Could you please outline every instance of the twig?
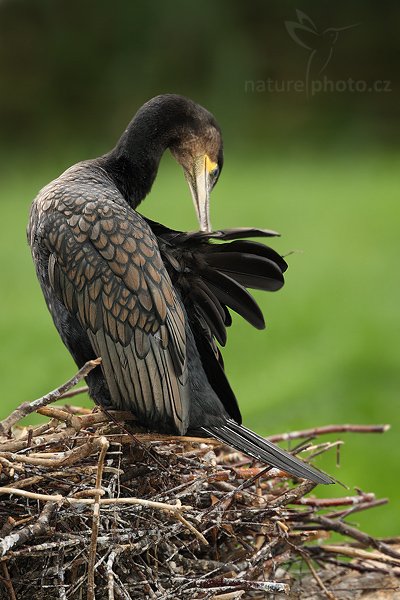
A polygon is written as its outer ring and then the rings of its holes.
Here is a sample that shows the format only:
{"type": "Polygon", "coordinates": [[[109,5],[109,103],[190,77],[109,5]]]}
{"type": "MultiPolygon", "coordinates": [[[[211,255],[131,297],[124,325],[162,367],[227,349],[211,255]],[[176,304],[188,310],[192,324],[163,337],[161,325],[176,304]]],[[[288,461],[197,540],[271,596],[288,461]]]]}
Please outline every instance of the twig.
{"type": "Polygon", "coordinates": [[[209,544],[205,537],[189,522],[179,513],[174,514],[178,520],[188,529],[199,539],[203,545],[208,546],[209,544]]]}
{"type": "Polygon", "coordinates": [[[366,546],[370,546],[374,547],[381,552],[396,559],[400,559],[400,553],[392,548],[387,544],[376,539],[363,532],[360,531],[344,522],[326,517],[322,515],[316,515],[312,517],[312,521],[316,522],[333,531],[335,531],[345,536],[351,537],[366,546]]]}
{"type": "Polygon", "coordinates": [[[268,504],[268,508],[274,508],[297,502],[299,499],[316,487],[316,483],[309,481],[304,481],[296,487],[287,491],[279,496],[274,500],[268,504]]]}
{"type": "Polygon", "coordinates": [[[13,426],[24,417],[53,402],[60,399],[62,396],[86,376],[92,370],[101,363],[101,357],[87,362],[71,379],[70,379],[62,385],[40,398],[31,402],[24,402],[7,417],[7,418],[0,422],[0,435],[7,436],[13,426]]]}
{"type": "Polygon", "coordinates": [[[25,526],[24,528],[8,535],[1,540],[0,541],[0,550],[1,556],[3,556],[16,545],[24,543],[33,537],[41,535],[48,531],[50,520],[56,508],[57,503],[53,501],[47,503],[34,524],[25,526]]]}
{"type": "Polygon", "coordinates": [[[384,505],[388,503],[388,498],[382,498],[382,499],[371,501],[367,501],[363,503],[353,505],[351,508],[346,509],[339,511],[334,511],[330,513],[323,515],[329,518],[343,518],[358,512],[384,505]]]}
{"type": "Polygon", "coordinates": [[[80,394],[87,393],[89,392],[89,387],[87,386],[83,386],[73,390],[71,390],[67,392],[62,395],[62,399],[65,399],[73,397],[80,394]]]}
{"type": "MultiPolygon", "coordinates": [[[[67,496],[63,496],[60,494],[49,495],[26,491],[26,490],[9,487],[0,487],[0,494],[16,494],[14,495],[50,502],[73,504],[83,504],[90,505],[95,503],[95,499],[87,498],[76,498],[67,496]]],[[[131,504],[143,506],[150,508],[163,510],[174,513],[192,509],[192,507],[183,505],[179,502],[174,505],[166,503],[131,497],[122,498],[121,496],[117,498],[101,498],[98,502],[102,505],[127,504],[131,504]]]]}
{"type": "Polygon", "coordinates": [[[115,581],[113,569],[114,562],[117,554],[116,550],[112,550],[109,555],[107,562],[107,580],[108,596],[108,600],[114,600],[115,596],[114,595],[114,587],[115,581]]]}
{"type": "Polygon", "coordinates": [[[187,579],[175,578],[179,581],[186,581],[186,587],[190,589],[206,589],[221,592],[228,592],[239,589],[247,591],[255,591],[257,590],[269,593],[281,593],[288,594],[290,590],[289,585],[283,583],[264,581],[254,581],[236,578],[216,577],[217,578],[198,580],[191,580],[187,583],[187,579]]]}
{"type": "Polygon", "coordinates": [[[70,504],[99,505],[110,505],[131,504],[143,506],[150,508],[157,509],[171,513],[175,517],[201,541],[204,545],[208,545],[206,538],[190,523],[181,515],[182,511],[190,509],[192,507],[182,505],[178,502],[174,505],[137,498],[93,498],[81,498],[65,497],[60,494],[49,495],[31,492],[25,490],[8,487],[0,487],[0,494],[13,494],[33,499],[55,503],[59,505],[65,503],[70,504]]]}
{"type": "MultiPolygon", "coordinates": [[[[40,466],[53,467],[68,466],[89,456],[99,450],[99,437],[92,437],[85,443],[67,452],[62,453],[61,457],[51,458],[52,454],[48,452],[48,457],[26,456],[21,454],[17,454],[5,452],[0,452],[0,457],[17,462],[40,466]]],[[[65,430],[67,437],[72,437],[76,432],[74,428],[66,429],[65,430]],[[68,433],[73,435],[68,436],[68,433]]]]}
{"type": "Polygon", "coordinates": [[[67,600],[67,597],[65,587],[65,581],[64,574],[65,576],[64,561],[64,548],[65,547],[61,546],[58,553],[58,566],[57,568],[58,574],[59,587],[58,585],[59,593],[59,600],[67,600]]]}
{"type": "Polygon", "coordinates": [[[351,496],[335,498],[326,498],[304,497],[299,498],[295,503],[298,504],[319,507],[331,507],[335,506],[356,505],[375,501],[375,494],[371,493],[366,493],[355,496],[351,496]]]}
{"type": "Polygon", "coordinates": [[[332,425],[319,427],[287,433],[273,435],[268,437],[268,440],[272,442],[288,441],[300,438],[311,438],[326,434],[351,432],[352,433],[386,433],[390,428],[390,424],[378,425],[353,425],[347,424],[345,425],[332,425]]]}
{"type": "Polygon", "coordinates": [[[362,560],[370,560],[393,565],[400,566],[400,559],[391,558],[382,553],[368,551],[361,549],[348,546],[340,545],[328,545],[320,546],[319,545],[319,549],[323,552],[328,552],[332,553],[339,554],[362,560]]]}
{"type": "Polygon", "coordinates": [[[336,596],[330,591],[326,587],[320,576],[319,576],[306,552],[301,551],[301,555],[307,564],[317,584],[324,593],[329,600],[337,600],[336,596]]]}
{"type": "Polygon", "coordinates": [[[239,590],[237,591],[215,595],[213,596],[213,600],[238,600],[245,594],[245,590],[239,590]]]}
{"type": "Polygon", "coordinates": [[[87,600],[95,600],[95,580],[94,576],[96,559],[97,540],[99,528],[100,512],[100,499],[103,492],[101,488],[105,457],[109,446],[108,440],[102,435],[99,440],[100,449],[96,479],[96,491],[94,501],[93,510],[92,531],[89,552],[88,569],[87,600]]]}
{"type": "Polygon", "coordinates": [[[10,576],[8,568],[6,563],[2,563],[1,568],[4,576],[2,580],[2,581],[5,586],[7,590],[8,594],[10,600],[17,600],[17,599],[13,585],[10,576]]]}

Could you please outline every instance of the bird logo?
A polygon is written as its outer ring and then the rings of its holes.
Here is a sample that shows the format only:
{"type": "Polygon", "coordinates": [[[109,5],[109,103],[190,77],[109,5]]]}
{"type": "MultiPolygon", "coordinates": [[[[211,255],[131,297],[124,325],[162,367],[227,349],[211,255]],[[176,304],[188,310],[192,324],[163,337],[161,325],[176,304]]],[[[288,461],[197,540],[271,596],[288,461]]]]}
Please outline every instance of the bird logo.
{"type": "Polygon", "coordinates": [[[338,28],[330,27],[320,31],[310,17],[302,11],[297,9],[296,13],[298,21],[285,21],[285,27],[290,36],[296,43],[309,51],[306,72],[306,84],[307,96],[309,89],[309,84],[312,78],[319,75],[324,71],[331,60],[340,32],[356,27],[359,23],[338,28]]]}

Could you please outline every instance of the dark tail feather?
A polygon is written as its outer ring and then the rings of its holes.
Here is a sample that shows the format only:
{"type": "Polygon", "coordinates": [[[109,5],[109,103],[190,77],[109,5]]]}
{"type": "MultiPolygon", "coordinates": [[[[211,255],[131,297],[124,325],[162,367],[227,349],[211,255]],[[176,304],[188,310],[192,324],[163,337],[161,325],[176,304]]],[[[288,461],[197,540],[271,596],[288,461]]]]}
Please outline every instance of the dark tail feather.
{"type": "Polygon", "coordinates": [[[334,483],[334,479],[294,456],[248,429],[238,424],[232,420],[227,420],[225,425],[221,427],[204,427],[201,429],[211,436],[256,459],[283,470],[297,477],[307,479],[317,483],[328,484],[334,483]]]}
{"type": "Polygon", "coordinates": [[[253,254],[238,252],[225,252],[210,252],[207,258],[208,264],[216,268],[220,271],[230,276],[243,286],[254,289],[258,289],[268,291],[275,291],[281,288],[284,283],[284,278],[281,270],[277,264],[269,259],[253,254]]]}
{"type": "Polygon", "coordinates": [[[261,310],[254,299],[245,288],[229,276],[212,268],[207,267],[202,269],[201,276],[206,282],[211,291],[221,303],[228,306],[239,314],[257,329],[261,329],[265,328],[265,322],[261,310]]]}

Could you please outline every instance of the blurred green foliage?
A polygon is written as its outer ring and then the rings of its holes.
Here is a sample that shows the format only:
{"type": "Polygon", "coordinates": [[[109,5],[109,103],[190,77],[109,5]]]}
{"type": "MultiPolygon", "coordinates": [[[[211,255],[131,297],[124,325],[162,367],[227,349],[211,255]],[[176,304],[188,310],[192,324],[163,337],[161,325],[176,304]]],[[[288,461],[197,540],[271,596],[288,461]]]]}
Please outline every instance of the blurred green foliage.
{"type": "MultiPolygon", "coordinates": [[[[212,199],[212,221],[215,228],[244,225],[275,228],[285,235],[272,243],[283,254],[290,252],[286,287],[276,294],[255,293],[267,317],[268,330],[260,333],[236,318],[224,354],[229,377],[238,396],[246,424],[263,434],[335,423],[392,423],[392,430],[383,436],[347,436],[338,471],[333,453],[317,463],[349,485],[390,497],[391,505],[355,518],[372,533],[390,535],[398,534],[398,466],[400,459],[398,394],[399,280],[397,272],[399,207],[398,177],[400,162],[397,64],[399,4],[389,1],[384,9],[372,1],[339,4],[303,2],[301,8],[321,29],[359,24],[339,37],[324,74],[332,80],[390,81],[390,91],[383,93],[324,92],[308,99],[305,93],[246,90],[246,82],[304,80],[308,53],[288,36],[284,22],[296,20],[297,2],[205,0],[199,5],[180,1],[142,4],[119,0],[113,3],[39,0],[3,0],[0,4],[0,122],[2,141],[0,168],[1,202],[0,265],[1,273],[0,348],[2,416],[20,402],[40,396],[70,377],[76,368],[54,329],[40,292],[24,235],[30,202],[40,188],[73,162],[108,151],[135,111],[149,96],[168,91],[188,94],[214,112],[224,131],[225,167],[212,199]]],[[[163,160],[153,191],[141,208],[145,214],[175,228],[192,229],[197,226],[182,173],[168,154],[163,160]]],[[[334,486],[321,492],[339,495],[342,489],[334,486]]]]}

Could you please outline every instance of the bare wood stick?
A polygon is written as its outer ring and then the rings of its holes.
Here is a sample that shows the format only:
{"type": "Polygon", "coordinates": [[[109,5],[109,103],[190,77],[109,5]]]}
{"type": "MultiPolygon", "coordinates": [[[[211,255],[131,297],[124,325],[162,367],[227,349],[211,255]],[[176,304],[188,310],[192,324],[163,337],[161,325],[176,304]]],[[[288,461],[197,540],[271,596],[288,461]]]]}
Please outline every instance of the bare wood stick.
{"type": "Polygon", "coordinates": [[[205,537],[189,522],[180,514],[178,512],[175,517],[188,529],[197,537],[202,544],[208,546],[209,544],[205,537]]]}
{"type": "Polygon", "coordinates": [[[213,596],[213,600],[237,600],[241,598],[245,593],[245,590],[240,590],[236,591],[222,594],[220,594],[213,596]]]}
{"type": "Polygon", "coordinates": [[[89,389],[89,387],[87,386],[83,386],[73,390],[71,390],[67,392],[62,395],[62,399],[64,399],[74,397],[77,395],[85,393],[88,393],[89,389]]]}
{"type": "Polygon", "coordinates": [[[105,499],[79,498],[65,497],[60,494],[49,495],[36,493],[25,490],[8,487],[1,487],[0,494],[13,494],[38,500],[61,504],[65,503],[74,504],[84,504],[89,505],[96,504],[100,505],[131,504],[144,506],[150,508],[162,510],[170,513],[175,517],[204,544],[208,545],[206,538],[190,523],[181,515],[182,511],[190,509],[192,507],[182,505],[179,501],[174,505],[137,498],[109,498],[105,499]]]}
{"type": "Polygon", "coordinates": [[[64,546],[60,546],[58,553],[58,566],[57,571],[58,571],[57,575],[59,584],[58,586],[59,596],[59,600],[67,600],[65,581],[64,557],[64,546]]]}
{"type": "Polygon", "coordinates": [[[358,504],[353,505],[351,508],[340,510],[342,511],[333,511],[330,513],[323,515],[329,518],[335,518],[333,519],[343,518],[349,515],[369,509],[388,504],[389,500],[387,498],[383,498],[378,500],[372,501],[368,501],[358,504]]]}
{"type": "Polygon", "coordinates": [[[310,492],[311,490],[315,488],[317,484],[313,482],[309,481],[304,481],[296,487],[287,491],[279,496],[268,504],[268,508],[274,508],[284,506],[288,504],[297,502],[299,498],[310,492]]]}
{"type": "Polygon", "coordinates": [[[325,498],[303,497],[298,499],[295,503],[302,505],[307,505],[319,507],[330,507],[337,506],[354,505],[369,502],[375,501],[375,494],[371,493],[366,493],[355,496],[349,496],[338,498],[325,498]]]}
{"type": "Polygon", "coordinates": [[[87,600],[95,600],[95,569],[97,545],[97,540],[99,528],[100,516],[100,500],[102,492],[101,487],[103,472],[105,458],[109,445],[108,440],[103,436],[99,438],[100,450],[96,479],[96,491],[93,508],[92,532],[89,552],[88,569],[87,596],[87,600]]]}
{"type": "Polygon", "coordinates": [[[117,554],[115,549],[111,551],[107,561],[106,570],[107,568],[107,580],[108,596],[108,600],[114,600],[115,598],[114,593],[114,589],[115,581],[113,569],[114,562],[117,554]]]}
{"type": "Polygon", "coordinates": [[[0,557],[0,562],[7,562],[11,557],[14,559],[18,557],[22,557],[27,556],[31,557],[34,556],[42,556],[44,551],[49,557],[51,554],[58,553],[60,549],[64,549],[69,547],[73,547],[80,544],[82,542],[79,540],[65,540],[67,541],[46,542],[42,544],[37,544],[34,546],[29,546],[20,550],[13,550],[11,554],[0,557]]]}
{"type": "Polygon", "coordinates": [[[345,536],[351,537],[366,546],[371,546],[383,553],[396,559],[400,559],[400,553],[392,548],[388,545],[351,526],[344,522],[326,517],[322,515],[316,515],[311,517],[311,520],[324,526],[324,527],[337,532],[345,536]]]}
{"type": "Polygon", "coordinates": [[[10,576],[8,568],[6,563],[2,563],[1,568],[4,576],[3,581],[4,584],[7,590],[8,594],[10,600],[17,600],[17,599],[13,585],[10,576]]]}
{"type": "Polygon", "coordinates": [[[34,524],[25,526],[24,528],[8,535],[1,540],[0,541],[0,550],[1,556],[3,556],[16,545],[22,544],[24,543],[33,537],[41,535],[48,531],[50,520],[56,508],[57,503],[53,501],[47,503],[34,524]]]}
{"type": "Polygon", "coordinates": [[[379,552],[370,552],[363,549],[348,546],[340,545],[329,545],[319,546],[320,551],[327,552],[343,555],[358,559],[375,561],[383,563],[390,564],[397,566],[400,566],[400,559],[396,559],[379,552]]]}
{"type": "MultiPolygon", "coordinates": [[[[35,447],[39,447],[48,442],[54,444],[63,440],[68,437],[75,435],[76,431],[74,428],[67,427],[58,433],[46,432],[46,435],[34,435],[33,439],[35,447]]],[[[5,452],[18,451],[26,448],[26,438],[25,436],[21,439],[15,440],[0,443],[0,450],[3,456],[3,449],[5,452]]]]}
{"type": "MultiPolygon", "coordinates": [[[[270,593],[281,593],[288,594],[290,590],[289,585],[283,583],[264,581],[255,581],[236,578],[216,577],[211,579],[199,579],[191,581],[185,586],[189,589],[203,589],[214,590],[220,592],[229,592],[233,590],[238,589],[249,591],[253,591],[258,590],[270,593]]],[[[187,582],[186,577],[183,581],[187,582]]],[[[177,580],[181,580],[181,578],[177,578],[177,580]]]]}
{"type": "MultiPolygon", "coordinates": [[[[32,492],[26,490],[9,487],[0,487],[0,494],[13,494],[42,501],[71,504],[83,504],[90,505],[95,503],[95,499],[87,498],[76,498],[64,496],[60,494],[49,495],[32,492]]],[[[183,505],[178,501],[175,505],[143,499],[131,497],[124,498],[118,497],[120,498],[102,498],[98,501],[101,505],[128,504],[140,505],[145,507],[163,510],[174,513],[179,513],[183,511],[192,509],[192,507],[183,505]]]]}
{"type": "MultiPolygon", "coordinates": [[[[49,458],[33,456],[27,456],[13,453],[1,452],[0,456],[9,460],[14,460],[17,464],[22,463],[39,466],[48,466],[53,467],[68,466],[91,455],[99,450],[99,438],[93,437],[94,438],[89,438],[87,442],[67,452],[62,453],[61,457],[52,458],[49,452],[49,458]]],[[[66,437],[72,437],[75,433],[75,429],[70,427],[70,435],[66,437]]]]}
{"type": "Polygon", "coordinates": [[[273,435],[268,437],[269,441],[276,443],[280,441],[287,441],[302,438],[316,437],[316,436],[334,433],[342,433],[346,432],[357,433],[386,433],[390,428],[390,424],[376,425],[354,425],[346,424],[344,425],[332,425],[319,427],[287,433],[273,435]]]}
{"type": "Polygon", "coordinates": [[[62,385],[45,395],[31,402],[24,402],[7,417],[7,418],[0,422],[0,435],[7,436],[13,426],[24,417],[53,402],[60,399],[63,395],[84,378],[87,374],[101,363],[101,357],[87,362],[71,379],[70,379],[62,385]]]}
{"type": "Polygon", "coordinates": [[[3,525],[0,531],[0,538],[4,538],[5,536],[9,535],[12,530],[16,525],[16,521],[13,517],[9,516],[3,525]]]}
{"type": "Polygon", "coordinates": [[[37,413],[55,420],[60,421],[67,423],[78,431],[80,430],[81,424],[80,417],[72,414],[62,409],[57,407],[48,406],[37,409],[37,413]]]}
{"type": "Polygon", "coordinates": [[[330,591],[327,589],[324,583],[316,571],[312,563],[312,562],[306,552],[301,551],[301,555],[307,564],[317,584],[329,600],[337,600],[335,595],[330,591]]]}

